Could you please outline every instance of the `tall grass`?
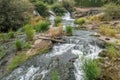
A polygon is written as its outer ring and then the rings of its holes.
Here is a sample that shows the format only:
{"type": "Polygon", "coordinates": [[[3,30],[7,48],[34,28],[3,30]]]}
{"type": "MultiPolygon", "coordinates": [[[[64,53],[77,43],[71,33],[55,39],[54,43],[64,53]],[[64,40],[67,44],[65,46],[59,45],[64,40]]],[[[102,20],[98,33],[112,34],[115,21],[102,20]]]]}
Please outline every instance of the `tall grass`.
{"type": "Polygon", "coordinates": [[[95,61],[91,59],[85,59],[83,62],[83,67],[82,65],[83,71],[85,76],[84,77],[85,80],[95,80],[99,77],[100,73],[100,68],[98,67],[98,63],[95,61]]]}
{"type": "Polygon", "coordinates": [[[85,18],[78,18],[80,19],[76,19],[74,23],[79,25],[83,25],[85,22],[85,18]]]}
{"type": "Polygon", "coordinates": [[[24,30],[25,28],[25,33],[27,37],[27,40],[32,40],[35,34],[35,30],[33,28],[30,24],[26,24],[28,25],[25,25],[24,30]]]}
{"type": "Polygon", "coordinates": [[[58,80],[58,71],[56,69],[54,72],[53,70],[52,76],[52,80],[58,80]]]}
{"type": "Polygon", "coordinates": [[[62,21],[62,18],[58,16],[58,18],[57,16],[54,20],[55,24],[53,24],[57,27],[62,21]]]}
{"type": "Polygon", "coordinates": [[[15,44],[16,48],[18,51],[22,50],[22,41],[18,40],[16,40],[15,44]]]}
{"type": "Polygon", "coordinates": [[[66,26],[66,33],[68,36],[72,36],[73,32],[72,27],[70,26],[66,26]]]}

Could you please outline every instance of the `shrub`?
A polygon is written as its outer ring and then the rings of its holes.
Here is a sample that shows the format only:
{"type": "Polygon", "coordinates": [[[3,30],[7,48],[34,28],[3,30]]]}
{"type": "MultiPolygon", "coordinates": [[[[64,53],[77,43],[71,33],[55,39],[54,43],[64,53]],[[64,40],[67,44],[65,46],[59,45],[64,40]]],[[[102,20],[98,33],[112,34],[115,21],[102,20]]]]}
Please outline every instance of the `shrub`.
{"type": "Polygon", "coordinates": [[[74,11],[74,7],[75,3],[74,0],[62,0],[62,5],[66,10],[70,12],[74,11]]]}
{"type": "Polygon", "coordinates": [[[8,37],[10,38],[14,38],[15,37],[15,33],[14,32],[10,30],[9,34],[8,32],[8,37]]]}
{"type": "Polygon", "coordinates": [[[106,14],[107,15],[113,19],[119,19],[120,17],[120,12],[119,14],[120,10],[120,5],[118,5],[114,3],[110,3],[105,5],[104,4],[103,9],[106,14]]]}
{"type": "Polygon", "coordinates": [[[4,56],[3,51],[3,49],[0,45],[0,59],[4,56]]]}
{"type": "Polygon", "coordinates": [[[72,36],[73,33],[72,28],[71,26],[66,26],[66,32],[68,36],[72,36]]]}
{"type": "Polygon", "coordinates": [[[1,16],[0,21],[0,31],[2,32],[6,32],[10,30],[11,29],[15,30],[21,27],[27,22],[28,22],[28,14],[24,14],[27,13],[28,13],[32,11],[33,10],[33,6],[32,5],[29,1],[30,0],[8,0],[10,1],[6,0],[0,0],[0,12],[1,10],[0,14],[0,18],[1,16]],[[6,6],[8,7],[4,7],[4,8],[3,10],[3,6],[6,6]]]}
{"type": "Polygon", "coordinates": [[[3,34],[0,34],[0,37],[3,42],[7,42],[8,41],[8,37],[5,33],[1,33],[3,34]]]}
{"type": "Polygon", "coordinates": [[[35,30],[38,32],[43,32],[49,29],[49,23],[46,21],[41,21],[43,22],[39,22],[35,27],[35,30]]]}
{"type": "Polygon", "coordinates": [[[18,40],[16,40],[15,45],[17,50],[20,51],[22,48],[22,41],[18,40]]]}
{"type": "Polygon", "coordinates": [[[75,20],[75,24],[83,25],[85,22],[85,18],[80,18],[75,20]]]}
{"type": "Polygon", "coordinates": [[[100,28],[100,33],[107,36],[115,37],[117,33],[117,30],[112,28],[110,27],[112,26],[106,25],[101,25],[100,28]]]}
{"type": "Polygon", "coordinates": [[[57,17],[54,19],[55,25],[55,26],[59,26],[57,25],[60,24],[62,22],[62,18],[61,17],[57,17]]]}
{"type": "Polygon", "coordinates": [[[52,80],[58,80],[58,72],[55,70],[52,74],[52,80]]]}
{"type": "Polygon", "coordinates": [[[63,16],[66,11],[64,7],[62,7],[62,5],[58,3],[54,4],[52,7],[52,11],[58,16],[63,16]]]}
{"type": "Polygon", "coordinates": [[[28,24],[24,26],[26,37],[27,35],[27,40],[32,40],[34,36],[35,32],[35,31],[31,25],[29,24],[28,24]]]}
{"type": "Polygon", "coordinates": [[[83,62],[83,66],[82,66],[84,74],[85,74],[85,78],[84,76],[85,80],[95,80],[99,77],[100,73],[100,68],[98,66],[97,62],[91,59],[85,59],[83,62]]]}
{"type": "Polygon", "coordinates": [[[30,49],[31,48],[31,44],[28,42],[26,42],[24,46],[25,49],[30,49]]]}
{"type": "Polygon", "coordinates": [[[36,11],[38,11],[39,14],[44,17],[49,16],[48,8],[47,5],[40,1],[38,1],[35,3],[36,11]]]}

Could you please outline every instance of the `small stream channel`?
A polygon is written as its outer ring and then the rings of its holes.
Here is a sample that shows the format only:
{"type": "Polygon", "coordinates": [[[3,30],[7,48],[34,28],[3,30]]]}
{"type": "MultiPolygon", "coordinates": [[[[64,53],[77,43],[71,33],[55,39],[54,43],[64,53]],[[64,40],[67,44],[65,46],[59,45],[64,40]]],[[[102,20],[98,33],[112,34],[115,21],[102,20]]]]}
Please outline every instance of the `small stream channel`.
{"type": "MultiPolygon", "coordinates": [[[[76,30],[78,31],[74,31],[73,36],[67,37],[68,36],[62,37],[65,39],[66,43],[62,44],[59,43],[54,45],[52,50],[49,52],[45,54],[41,55],[39,55],[29,60],[19,67],[13,71],[9,74],[2,78],[1,80],[52,80],[52,74],[56,69],[59,74],[59,80],[84,80],[83,77],[84,75],[81,68],[82,64],[82,56],[93,59],[98,57],[98,54],[102,51],[102,47],[103,45],[102,41],[101,41],[94,37],[89,35],[94,34],[94,32],[82,30],[76,30]]],[[[70,16],[68,12],[63,18],[63,24],[66,25],[74,25],[73,23],[74,19],[70,18],[70,16]]],[[[51,16],[53,17],[49,19],[53,19],[55,17],[51,16]]]]}

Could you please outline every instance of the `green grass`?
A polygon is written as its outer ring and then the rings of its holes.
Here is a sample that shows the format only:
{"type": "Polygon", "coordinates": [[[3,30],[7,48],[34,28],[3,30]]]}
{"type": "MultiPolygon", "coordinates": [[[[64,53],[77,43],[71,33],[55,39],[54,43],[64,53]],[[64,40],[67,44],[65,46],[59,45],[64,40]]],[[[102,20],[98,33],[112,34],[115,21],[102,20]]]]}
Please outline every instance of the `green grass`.
{"type": "Polygon", "coordinates": [[[74,23],[79,25],[83,25],[85,22],[85,18],[78,18],[80,19],[76,19],[74,23]]]}
{"type": "Polygon", "coordinates": [[[54,24],[57,28],[58,24],[60,24],[62,22],[62,18],[58,16],[58,18],[57,16],[54,20],[55,24],[54,24]]]}
{"type": "Polygon", "coordinates": [[[15,37],[15,33],[14,32],[10,30],[8,34],[8,36],[10,39],[15,37]]]}
{"type": "Polygon", "coordinates": [[[98,67],[98,63],[95,61],[91,59],[85,59],[83,62],[83,68],[82,66],[83,70],[83,71],[85,75],[84,79],[87,80],[95,80],[99,77],[100,73],[100,68],[98,67]]]}
{"type": "Polygon", "coordinates": [[[23,45],[21,40],[16,40],[15,44],[16,48],[18,51],[22,50],[22,47],[23,45]]]}
{"type": "Polygon", "coordinates": [[[70,26],[66,26],[66,33],[68,36],[72,36],[73,32],[72,27],[70,26]]]}
{"type": "Polygon", "coordinates": [[[0,45],[0,59],[4,56],[3,49],[0,45]]]}
{"type": "Polygon", "coordinates": [[[57,70],[54,70],[52,73],[52,80],[58,80],[58,78],[59,74],[57,70]]]}

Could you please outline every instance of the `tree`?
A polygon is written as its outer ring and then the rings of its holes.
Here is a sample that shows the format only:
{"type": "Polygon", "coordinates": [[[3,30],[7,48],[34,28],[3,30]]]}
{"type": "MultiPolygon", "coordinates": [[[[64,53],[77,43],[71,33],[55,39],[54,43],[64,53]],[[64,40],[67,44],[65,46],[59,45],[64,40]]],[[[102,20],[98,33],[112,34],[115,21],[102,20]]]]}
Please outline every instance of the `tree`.
{"type": "Polygon", "coordinates": [[[29,12],[33,9],[32,4],[27,0],[0,0],[0,31],[2,32],[6,32],[11,29],[16,30],[22,26],[26,23],[28,19],[27,14],[29,12]]]}

